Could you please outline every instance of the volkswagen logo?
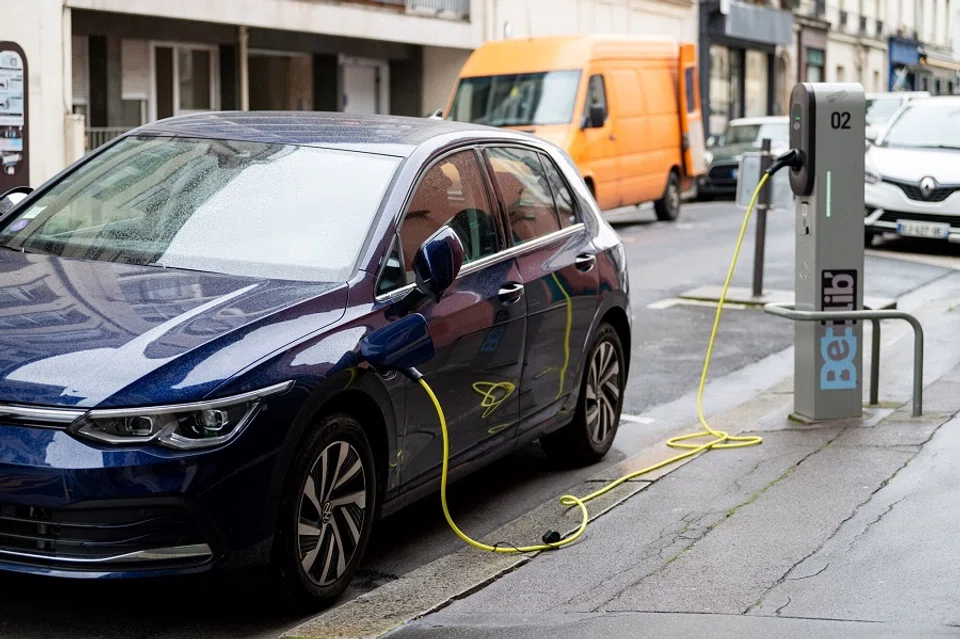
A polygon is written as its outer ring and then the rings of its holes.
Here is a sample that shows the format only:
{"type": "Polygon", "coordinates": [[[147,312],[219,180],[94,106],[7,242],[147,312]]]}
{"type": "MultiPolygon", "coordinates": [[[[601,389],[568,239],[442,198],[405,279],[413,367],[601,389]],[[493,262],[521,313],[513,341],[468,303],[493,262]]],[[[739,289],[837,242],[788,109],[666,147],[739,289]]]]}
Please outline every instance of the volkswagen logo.
{"type": "Polygon", "coordinates": [[[937,187],[937,183],[935,179],[931,177],[924,177],[920,182],[919,186],[921,194],[924,199],[929,199],[931,195],[936,188],[937,187]]]}

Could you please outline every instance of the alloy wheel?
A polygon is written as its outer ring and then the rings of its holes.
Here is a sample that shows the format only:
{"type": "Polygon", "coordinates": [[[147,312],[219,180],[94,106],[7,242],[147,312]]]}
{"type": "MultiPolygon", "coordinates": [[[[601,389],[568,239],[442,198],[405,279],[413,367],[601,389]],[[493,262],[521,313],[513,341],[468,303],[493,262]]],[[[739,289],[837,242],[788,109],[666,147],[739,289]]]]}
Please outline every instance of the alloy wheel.
{"type": "Polygon", "coordinates": [[[297,543],[301,565],[305,574],[315,585],[324,586],[332,584],[345,573],[359,546],[366,514],[368,482],[361,457],[352,445],[343,441],[335,441],[324,448],[308,474],[302,489],[298,513],[297,543]]]}
{"type": "Polygon", "coordinates": [[[621,389],[621,368],[616,348],[608,340],[600,343],[594,353],[588,372],[585,400],[585,413],[589,434],[594,443],[599,444],[603,443],[613,430],[617,420],[621,389]]]}

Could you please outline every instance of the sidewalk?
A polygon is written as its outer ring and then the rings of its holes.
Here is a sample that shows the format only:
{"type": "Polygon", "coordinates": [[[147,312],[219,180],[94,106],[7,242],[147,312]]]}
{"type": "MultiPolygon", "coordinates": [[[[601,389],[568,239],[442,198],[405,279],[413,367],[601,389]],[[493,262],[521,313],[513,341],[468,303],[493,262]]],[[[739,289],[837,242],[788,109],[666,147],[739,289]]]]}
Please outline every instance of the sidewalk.
{"type": "MultiPolygon", "coordinates": [[[[910,417],[912,337],[907,325],[885,324],[879,407],[866,410],[862,419],[807,426],[790,420],[792,379],[774,385],[746,403],[710,418],[714,427],[737,433],[758,433],[765,439],[760,447],[714,451],[617,488],[618,494],[590,506],[595,519],[581,539],[563,550],[526,557],[494,555],[467,548],[289,631],[287,637],[494,638],[675,636],[960,636],[960,411],[960,274],[953,274],[900,300],[904,310],[918,313],[926,334],[924,416],[910,417]]],[[[571,531],[579,522],[578,512],[560,513],[552,502],[493,535],[498,539],[530,539],[546,528],[571,531]]],[[[664,457],[665,449],[654,449],[597,474],[578,494],[664,457]]]]}
{"type": "Polygon", "coordinates": [[[545,553],[482,589],[388,635],[391,639],[472,638],[680,636],[960,636],[960,417],[960,343],[944,329],[960,325],[960,311],[950,305],[930,326],[926,352],[941,369],[927,373],[923,418],[912,419],[905,389],[910,371],[899,346],[883,356],[881,398],[898,400],[849,422],[807,426],[790,421],[782,408],[742,430],[764,436],[761,447],[711,452],[662,477],[594,523],[580,542],[560,552],[545,553]]]}

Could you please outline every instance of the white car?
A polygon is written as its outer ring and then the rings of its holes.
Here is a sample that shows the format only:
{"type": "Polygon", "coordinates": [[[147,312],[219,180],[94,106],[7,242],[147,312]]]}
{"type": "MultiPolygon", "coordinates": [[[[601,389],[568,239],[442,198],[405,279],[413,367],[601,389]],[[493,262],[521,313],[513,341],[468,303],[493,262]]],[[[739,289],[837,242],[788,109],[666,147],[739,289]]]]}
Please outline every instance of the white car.
{"type": "Polygon", "coordinates": [[[887,233],[960,242],[960,97],[936,97],[930,99],[911,101],[899,110],[885,130],[867,150],[865,157],[865,242],[869,247],[875,234],[887,233]]]}
{"type": "Polygon", "coordinates": [[[928,91],[898,91],[900,92],[870,93],[865,95],[866,109],[866,139],[872,142],[877,138],[899,109],[912,100],[932,97],[928,91]]]}

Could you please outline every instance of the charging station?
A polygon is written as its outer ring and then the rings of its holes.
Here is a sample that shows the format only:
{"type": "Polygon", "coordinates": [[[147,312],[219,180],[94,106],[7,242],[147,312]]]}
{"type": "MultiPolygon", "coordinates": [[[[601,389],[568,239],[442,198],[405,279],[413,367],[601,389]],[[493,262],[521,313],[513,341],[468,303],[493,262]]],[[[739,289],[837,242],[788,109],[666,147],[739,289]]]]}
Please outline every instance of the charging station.
{"type": "MultiPolygon", "coordinates": [[[[800,311],[849,311],[863,309],[865,99],[862,86],[851,83],[800,83],[793,89],[789,108],[791,148],[801,151],[802,165],[790,169],[790,186],[796,198],[795,310],[800,311]]],[[[862,322],[854,319],[795,323],[795,412],[801,417],[815,421],[861,417],[863,397],[862,368],[863,355],[862,322]]]]}

